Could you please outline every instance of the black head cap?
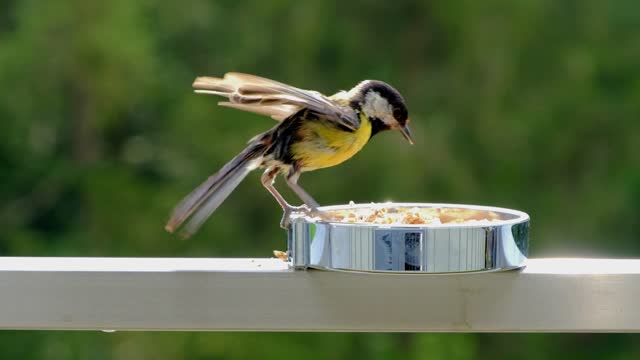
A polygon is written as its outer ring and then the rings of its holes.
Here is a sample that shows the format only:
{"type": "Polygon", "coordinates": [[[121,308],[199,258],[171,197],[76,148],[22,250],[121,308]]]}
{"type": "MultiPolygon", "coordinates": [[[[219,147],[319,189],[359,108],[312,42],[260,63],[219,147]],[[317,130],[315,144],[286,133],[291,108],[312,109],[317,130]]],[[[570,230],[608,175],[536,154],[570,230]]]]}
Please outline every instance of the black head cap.
{"type": "Polygon", "coordinates": [[[385,99],[391,106],[393,116],[400,126],[404,126],[408,119],[408,111],[403,97],[395,88],[384,82],[376,80],[367,80],[362,82],[356,87],[357,92],[351,101],[351,104],[354,108],[361,109],[361,108],[366,96],[371,92],[375,92],[385,99]]]}

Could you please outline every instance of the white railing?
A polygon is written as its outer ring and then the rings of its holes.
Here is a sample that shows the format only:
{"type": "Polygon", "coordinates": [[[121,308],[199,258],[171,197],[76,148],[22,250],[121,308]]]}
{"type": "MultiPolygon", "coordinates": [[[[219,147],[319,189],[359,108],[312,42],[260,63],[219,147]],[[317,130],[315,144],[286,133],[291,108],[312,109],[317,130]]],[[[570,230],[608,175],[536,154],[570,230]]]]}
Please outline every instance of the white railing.
{"type": "Polygon", "coordinates": [[[46,258],[0,257],[0,329],[162,330],[367,331],[495,331],[504,332],[535,331],[599,331],[640,332],[640,260],[574,259],[534,259],[521,271],[448,275],[419,274],[405,275],[289,270],[284,262],[274,259],[87,258],[46,258]]]}

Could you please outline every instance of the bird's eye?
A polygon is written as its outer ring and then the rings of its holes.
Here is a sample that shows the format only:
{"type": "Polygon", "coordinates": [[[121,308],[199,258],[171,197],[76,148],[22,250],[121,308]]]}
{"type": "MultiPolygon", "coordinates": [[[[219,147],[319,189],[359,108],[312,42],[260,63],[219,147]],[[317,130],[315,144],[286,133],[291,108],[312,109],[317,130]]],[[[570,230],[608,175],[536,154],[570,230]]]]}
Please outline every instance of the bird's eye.
{"type": "Polygon", "coordinates": [[[401,108],[397,108],[393,110],[393,115],[395,119],[402,119],[404,114],[404,113],[401,108]]]}

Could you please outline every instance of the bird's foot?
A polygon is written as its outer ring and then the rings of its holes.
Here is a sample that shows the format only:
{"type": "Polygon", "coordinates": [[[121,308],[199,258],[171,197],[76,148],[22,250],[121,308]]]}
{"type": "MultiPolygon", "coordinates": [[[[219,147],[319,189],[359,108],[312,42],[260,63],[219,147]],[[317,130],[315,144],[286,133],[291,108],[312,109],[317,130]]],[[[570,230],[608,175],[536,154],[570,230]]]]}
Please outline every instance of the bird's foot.
{"type": "Polygon", "coordinates": [[[304,204],[300,206],[288,206],[284,208],[284,211],[282,219],[280,223],[280,227],[284,229],[288,229],[290,225],[290,219],[292,214],[297,213],[309,214],[312,210],[311,208],[304,204]]]}
{"type": "Polygon", "coordinates": [[[329,212],[322,211],[316,208],[311,208],[307,215],[311,217],[316,217],[326,221],[333,220],[333,216],[331,216],[329,212]]]}
{"type": "Polygon", "coordinates": [[[283,217],[280,224],[281,228],[285,229],[289,229],[290,223],[291,215],[295,213],[301,213],[309,217],[318,218],[322,220],[332,220],[333,218],[328,212],[322,211],[314,207],[310,207],[305,204],[299,206],[291,206],[287,207],[284,211],[283,217]]]}
{"type": "Polygon", "coordinates": [[[314,218],[318,218],[321,220],[329,221],[334,220],[334,217],[329,213],[318,209],[314,207],[310,207],[306,205],[296,206],[298,207],[291,206],[285,209],[280,225],[284,229],[288,229],[290,225],[291,216],[295,213],[301,213],[309,217],[314,218]]]}

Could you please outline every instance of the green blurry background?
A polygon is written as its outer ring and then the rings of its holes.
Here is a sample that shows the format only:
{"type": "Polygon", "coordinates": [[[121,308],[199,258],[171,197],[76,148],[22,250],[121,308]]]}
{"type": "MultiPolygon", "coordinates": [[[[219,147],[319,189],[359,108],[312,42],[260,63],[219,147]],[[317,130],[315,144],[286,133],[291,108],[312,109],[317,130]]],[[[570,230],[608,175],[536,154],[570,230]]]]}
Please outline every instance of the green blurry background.
{"type": "MultiPolygon", "coordinates": [[[[221,75],[228,70],[253,73],[327,93],[349,88],[362,79],[381,79],[394,85],[406,96],[417,145],[408,147],[398,132],[378,136],[359,154],[344,165],[303,175],[301,184],[323,204],[379,201],[446,202],[484,204],[522,209],[532,216],[531,256],[640,257],[640,120],[640,3],[634,0],[444,1],[182,1],[80,0],[51,1],[1,0],[0,11],[0,256],[117,256],[270,257],[272,249],[284,249],[285,237],[278,225],[282,211],[259,183],[258,174],[250,176],[192,239],[182,242],[162,229],[170,211],[183,196],[242,149],[246,140],[274,125],[273,120],[216,106],[216,99],[191,93],[191,83],[196,75],[221,75]]],[[[635,359],[640,353],[639,335],[312,334],[26,332],[0,331],[1,359],[249,359],[258,351],[263,359],[303,358],[432,359],[545,359],[555,355],[563,359],[635,359]]]]}

